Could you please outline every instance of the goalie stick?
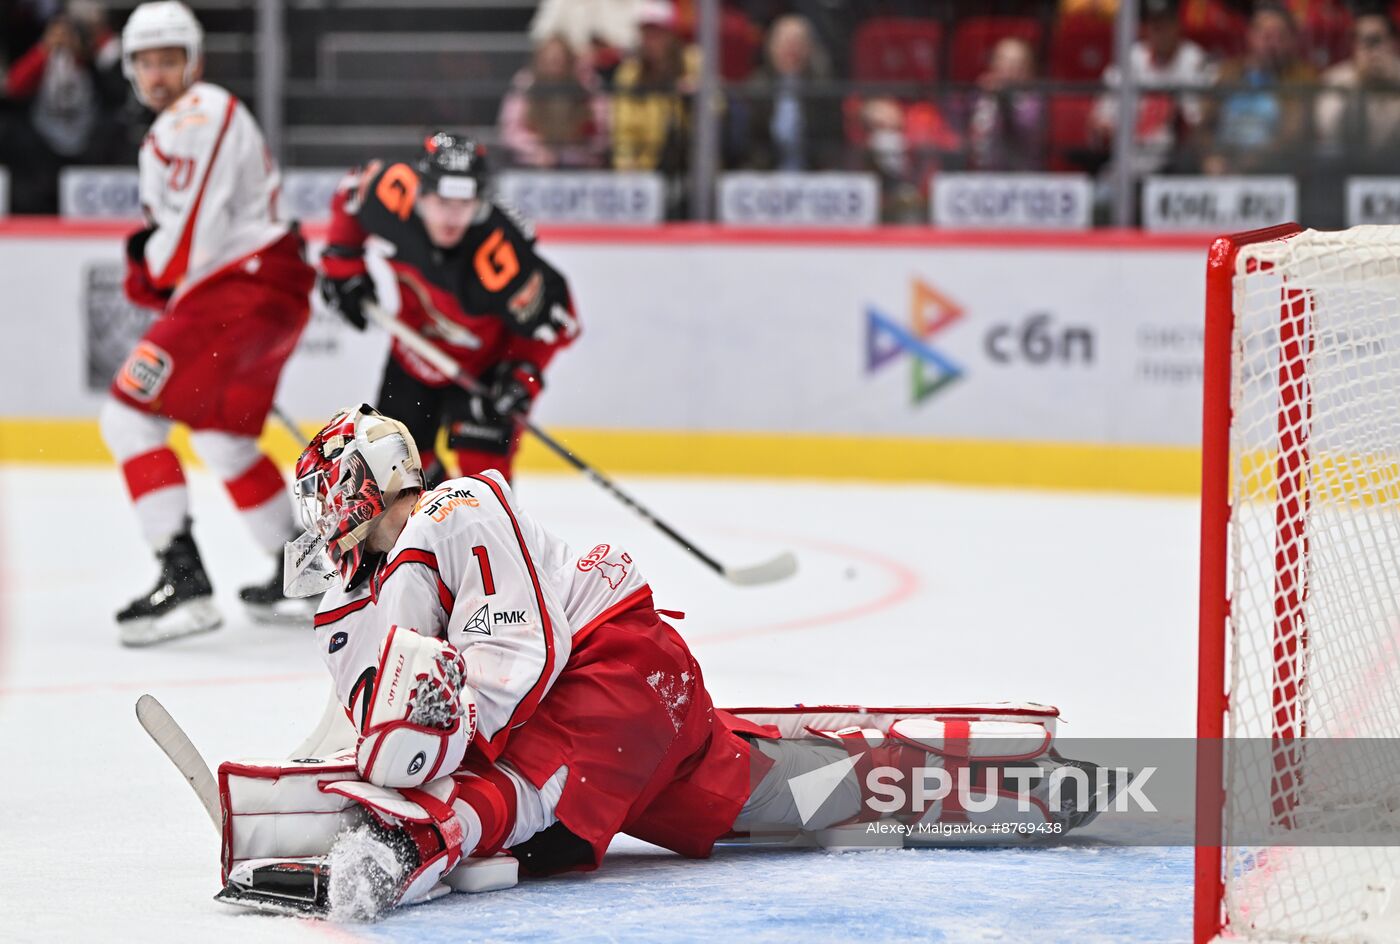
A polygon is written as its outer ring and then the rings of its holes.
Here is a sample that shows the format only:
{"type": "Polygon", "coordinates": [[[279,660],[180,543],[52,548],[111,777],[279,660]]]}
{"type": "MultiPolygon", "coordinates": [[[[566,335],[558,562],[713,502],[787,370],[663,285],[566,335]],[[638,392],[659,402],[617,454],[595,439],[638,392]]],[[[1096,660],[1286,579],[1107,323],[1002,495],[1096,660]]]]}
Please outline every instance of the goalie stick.
{"type": "MultiPolygon", "coordinates": [[[[599,471],[575,455],[565,446],[518,411],[511,417],[558,456],[729,582],[738,585],[761,585],[784,579],[796,573],[797,561],[792,552],[785,552],[767,561],[746,567],[729,567],[704,551],[632,497],[599,471]]],[[[364,308],[372,320],[460,387],[476,394],[485,393],[481,384],[458,365],[456,361],[421,334],[386,312],[378,304],[368,303],[364,308]]]]}
{"type": "Polygon", "coordinates": [[[193,790],[204,808],[217,832],[222,831],[220,806],[216,782],[207,764],[189,738],[159,701],[149,694],[143,694],[137,701],[135,707],[139,723],[156,744],[163,751],[193,790]]]}

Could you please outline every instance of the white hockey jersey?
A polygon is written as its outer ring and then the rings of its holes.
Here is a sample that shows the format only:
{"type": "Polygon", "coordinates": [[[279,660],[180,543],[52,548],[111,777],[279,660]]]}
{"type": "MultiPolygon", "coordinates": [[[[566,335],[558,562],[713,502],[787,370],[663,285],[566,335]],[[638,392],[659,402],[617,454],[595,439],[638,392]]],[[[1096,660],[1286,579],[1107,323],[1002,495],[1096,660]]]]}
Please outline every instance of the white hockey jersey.
{"type": "Polygon", "coordinates": [[[199,280],[281,238],[290,228],[277,220],[276,203],[281,178],[253,116],[235,96],[217,86],[199,81],[157,117],[144,140],[139,157],[139,193],[148,221],[158,228],[145,245],[145,261],[156,288],[186,290],[199,280]]]}
{"type": "Polygon", "coordinates": [[[477,747],[492,761],[501,754],[511,730],[529,718],[568,660],[574,640],[651,592],[632,559],[623,549],[600,543],[582,557],[515,507],[511,490],[497,471],[454,479],[422,495],[396,543],[368,581],[347,592],[338,584],[325,594],[315,620],[318,645],[332,675],[336,696],[359,729],[371,699],[382,643],[391,626],[408,627],[426,635],[444,638],[461,652],[478,710],[477,747]]]}

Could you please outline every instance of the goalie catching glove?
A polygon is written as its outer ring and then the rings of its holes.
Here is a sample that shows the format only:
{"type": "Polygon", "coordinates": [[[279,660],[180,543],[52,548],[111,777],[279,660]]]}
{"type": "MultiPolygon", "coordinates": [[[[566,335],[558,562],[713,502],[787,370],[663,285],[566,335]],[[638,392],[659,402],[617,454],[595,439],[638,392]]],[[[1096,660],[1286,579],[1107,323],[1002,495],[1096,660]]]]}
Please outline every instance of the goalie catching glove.
{"type": "Polygon", "coordinates": [[[411,788],[456,771],[476,730],[476,705],[470,689],[464,684],[465,667],[459,653],[444,641],[394,626],[384,640],[368,712],[363,715],[362,733],[356,748],[356,768],[365,781],[382,787],[411,788]]]}

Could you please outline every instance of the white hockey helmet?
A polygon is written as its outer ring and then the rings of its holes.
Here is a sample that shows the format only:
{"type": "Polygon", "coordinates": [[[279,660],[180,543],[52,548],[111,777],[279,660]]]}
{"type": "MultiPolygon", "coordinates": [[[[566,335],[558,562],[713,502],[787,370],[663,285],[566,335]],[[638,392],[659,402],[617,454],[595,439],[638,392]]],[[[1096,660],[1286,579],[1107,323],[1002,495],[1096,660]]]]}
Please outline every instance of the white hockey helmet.
{"type": "Polygon", "coordinates": [[[133,58],[135,53],[146,50],[164,48],[183,48],[186,54],[185,81],[187,86],[193,83],[202,56],[203,42],[203,30],[191,10],[178,0],[157,0],[140,4],[132,11],[122,31],[121,42],[123,73],[135,88],[133,58]]]}
{"type": "Polygon", "coordinates": [[[284,590],[292,597],[318,591],[338,572],[347,589],[359,578],[366,562],[364,544],[373,523],[405,489],[422,487],[424,483],[420,456],[411,434],[401,422],[383,415],[367,405],[338,412],[307,446],[296,465],[295,497],[307,532],[289,544],[284,561],[284,590]],[[322,547],[331,567],[315,567],[322,547]]]}

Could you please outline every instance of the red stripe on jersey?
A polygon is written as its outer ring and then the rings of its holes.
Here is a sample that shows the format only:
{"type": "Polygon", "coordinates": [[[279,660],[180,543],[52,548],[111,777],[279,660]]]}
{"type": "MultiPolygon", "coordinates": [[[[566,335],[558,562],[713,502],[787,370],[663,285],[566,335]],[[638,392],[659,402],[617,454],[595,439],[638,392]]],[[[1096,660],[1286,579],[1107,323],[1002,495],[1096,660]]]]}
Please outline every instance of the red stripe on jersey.
{"type": "Polygon", "coordinates": [[[409,548],[402,551],[378,573],[372,583],[373,596],[377,598],[385,582],[398,568],[401,564],[422,564],[432,571],[436,580],[439,603],[443,607],[445,615],[450,617],[455,601],[454,596],[441,578],[439,567],[436,557],[432,552],[416,548],[409,548]]]}
{"type": "Polygon", "coordinates": [[[172,162],[172,158],[161,151],[154,134],[148,133],[143,141],[143,145],[149,145],[153,153],[161,163],[167,165],[172,162]]]}
{"type": "Polygon", "coordinates": [[[145,495],[166,487],[184,485],[185,480],[178,456],[168,447],[162,446],[132,457],[122,463],[122,470],[132,500],[136,501],[145,495]]]}
{"type": "Polygon", "coordinates": [[[521,529],[511,508],[499,486],[491,479],[484,476],[473,475],[468,477],[480,482],[490,489],[511,522],[521,554],[532,582],[538,610],[540,614],[545,648],[545,659],[539,676],[516,707],[507,723],[492,737],[480,743],[481,751],[487,758],[494,761],[504,749],[510,732],[514,727],[524,722],[532,715],[544,693],[545,688],[552,674],[555,659],[552,624],[532,558],[526,546],[521,529]]]}
{"type": "MultiPolygon", "coordinates": [[[[613,617],[650,599],[651,591],[649,585],[644,585],[617,603],[607,608],[574,633],[572,638],[575,646],[579,644],[598,627],[613,617]]],[[[657,614],[668,614],[669,611],[663,611],[657,610],[657,614]]]]}
{"type": "Polygon", "coordinates": [[[344,604],[331,610],[317,613],[314,618],[314,624],[317,628],[331,624],[369,605],[372,601],[372,597],[366,597],[344,604]]]}
{"type": "Polygon", "coordinates": [[[282,493],[287,486],[275,464],[264,454],[246,470],[236,477],[225,482],[226,489],[235,506],[242,511],[259,506],[282,493]]]}
{"type": "Polygon", "coordinates": [[[164,270],[152,279],[157,288],[173,288],[186,273],[195,230],[204,195],[215,163],[239,101],[234,96],[230,95],[222,123],[197,193],[175,251],[164,270]]]}

